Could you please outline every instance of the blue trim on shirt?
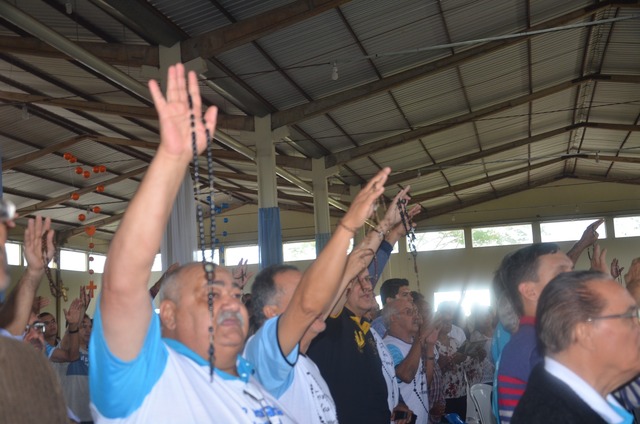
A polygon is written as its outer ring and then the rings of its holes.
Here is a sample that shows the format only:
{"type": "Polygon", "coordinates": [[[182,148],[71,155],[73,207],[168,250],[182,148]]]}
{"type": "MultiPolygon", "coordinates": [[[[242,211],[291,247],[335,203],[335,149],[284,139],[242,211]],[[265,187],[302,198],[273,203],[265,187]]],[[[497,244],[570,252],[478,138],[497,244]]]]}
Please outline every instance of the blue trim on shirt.
{"type": "Polygon", "coordinates": [[[294,367],[297,361],[299,352],[299,344],[285,357],[281,350],[278,335],[278,327],[279,317],[275,317],[266,321],[263,325],[253,337],[249,339],[245,347],[245,355],[248,360],[256,366],[256,376],[258,380],[267,391],[273,396],[277,398],[281,397],[289,388],[293,382],[294,376],[294,367]]]}
{"type": "Polygon", "coordinates": [[[92,334],[90,341],[89,355],[91,366],[89,370],[89,383],[91,400],[97,409],[104,417],[112,419],[128,417],[138,409],[161,377],[167,364],[169,355],[167,347],[162,341],[159,316],[153,311],[150,321],[148,330],[142,347],[136,358],[130,361],[124,361],[115,356],[109,349],[105,340],[101,317],[100,299],[98,299],[94,318],[92,334]]]}

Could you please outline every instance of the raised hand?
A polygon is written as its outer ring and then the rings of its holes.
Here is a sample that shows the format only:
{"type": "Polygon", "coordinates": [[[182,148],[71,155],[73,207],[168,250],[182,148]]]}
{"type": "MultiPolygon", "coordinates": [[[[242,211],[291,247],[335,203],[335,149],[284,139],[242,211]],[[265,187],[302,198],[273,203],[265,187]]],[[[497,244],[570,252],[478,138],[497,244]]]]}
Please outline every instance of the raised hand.
{"type": "Polygon", "coordinates": [[[611,276],[615,279],[617,279],[622,275],[622,271],[626,268],[619,266],[619,262],[617,258],[614,258],[611,263],[610,268],[610,272],[611,276]]]}
{"type": "Polygon", "coordinates": [[[384,192],[384,184],[392,170],[387,167],[379,171],[356,196],[341,221],[341,225],[354,232],[363,225],[368,218],[372,215],[376,199],[384,192]]]}
{"type": "Polygon", "coordinates": [[[604,221],[604,219],[599,219],[588,226],[585,230],[579,242],[585,246],[589,246],[594,244],[598,241],[599,235],[597,229],[604,221]]]}
{"type": "Polygon", "coordinates": [[[591,269],[593,270],[602,272],[609,275],[610,269],[606,259],[606,255],[607,249],[601,249],[597,242],[594,246],[593,254],[591,258],[591,269]]]}
{"type": "Polygon", "coordinates": [[[254,274],[253,272],[248,272],[248,268],[247,264],[249,260],[241,258],[237,266],[233,268],[232,275],[234,280],[240,287],[242,289],[254,274]]]}
{"type": "Polygon", "coordinates": [[[635,282],[640,281],[640,257],[634,259],[631,264],[628,271],[624,276],[625,282],[627,286],[635,282]]]}
{"type": "MultiPolygon", "coordinates": [[[[202,122],[202,104],[196,74],[192,71],[188,73],[188,78],[185,78],[185,69],[181,63],[170,67],[168,71],[166,97],[162,93],[156,80],[149,81],[149,87],[157,111],[159,116],[161,132],[161,143],[159,149],[173,156],[184,163],[188,163],[193,158],[191,118],[192,112],[194,117],[196,140],[196,146],[198,154],[206,148],[206,139],[205,126],[202,122]]],[[[217,107],[209,107],[204,116],[209,134],[213,137],[217,116],[217,107]]]]}
{"type": "Polygon", "coordinates": [[[44,219],[37,215],[35,218],[29,219],[24,235],[24,253],[27,264],[27,272],[43,273],[45,264],[49,262],[53,257],[55,249],[53,242],[54,232],[51,228],[51,218],[44,219]],[[46,252],[43,252],[43,238],[45,238],[46,248],[46,252]]]}
{"type": "Polygon", "coordinates": [[[69,325],[79,325],[84,315],[85,310],[81,299],[77,298],[72,301],[72,302],[68,310],[64,309],[63,310],[66,320],[69,325]]]}

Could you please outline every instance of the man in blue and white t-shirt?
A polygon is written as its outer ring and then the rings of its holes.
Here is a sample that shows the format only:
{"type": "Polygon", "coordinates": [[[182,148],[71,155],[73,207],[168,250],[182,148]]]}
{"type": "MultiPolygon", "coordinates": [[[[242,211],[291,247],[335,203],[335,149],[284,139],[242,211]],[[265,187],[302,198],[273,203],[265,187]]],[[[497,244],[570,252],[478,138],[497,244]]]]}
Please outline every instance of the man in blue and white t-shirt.
{"type": "Polygon", "coordinates": [[[227,269],[217,266],[208,279],[202,263],[187,264],[167,276],[160,291],[160,314],[154,313],[148,289],[150,270],[160,245],[172,206],[191,159],[206,148],[208,136],[215,130],[216,108],[209,108],[201,121],[201,102],[196,75],[190,71],[187,81],[183,64],[169,67],[166,99],[154,80],[149,85],[160,118],[161,140],[158,150],[124,216],[110,246],[102,281],[102,291],[97,305],[89,351],[90,361],[89,380],[93,414],[97,423],[217,423],[286,424],[294,422],[252,376],[252,366],[240,356],[248,331],[248,314],[241,300],[241,289],[227,269]],[[210,369],[209,354],[212,337],[216,370],[210,369]]]}

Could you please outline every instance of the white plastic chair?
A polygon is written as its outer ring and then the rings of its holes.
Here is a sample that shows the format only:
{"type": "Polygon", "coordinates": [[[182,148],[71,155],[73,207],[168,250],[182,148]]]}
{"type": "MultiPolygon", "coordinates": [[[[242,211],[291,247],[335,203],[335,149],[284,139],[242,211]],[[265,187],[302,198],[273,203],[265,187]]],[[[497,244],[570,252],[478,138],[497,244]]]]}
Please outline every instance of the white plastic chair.
{"type": "Polygon", "coordinates": [[[479,415],[480,420],[482,424],[496,424],[496,421],[492,414],[491,401],[492,386],[485,384],[476,384],[471,387],[470,392],[474,405],[479,415]]]}

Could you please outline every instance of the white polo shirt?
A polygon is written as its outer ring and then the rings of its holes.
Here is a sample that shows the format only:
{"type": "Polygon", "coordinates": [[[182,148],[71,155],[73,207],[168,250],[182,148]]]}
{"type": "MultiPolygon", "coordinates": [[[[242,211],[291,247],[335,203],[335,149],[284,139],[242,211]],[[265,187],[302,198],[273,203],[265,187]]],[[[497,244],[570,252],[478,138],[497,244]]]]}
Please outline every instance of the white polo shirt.
{"type": "Polygon", "coordinates": [[[177,340],[161,338],[159,316],[154,313],[142,348],[137,358],[127,362],[120,360],[109,351],[105,341],[98,302],[94,319],[93,331],[89,347],[90,361],[89,378],[92,414],[96,423],[179,423],[183,424],[224,423],[262,424],[267,423],[289,424],[294,422],[274,399],[252,376],[253,367],[239,355],[237,363],[238,378],[216,369],[211,383],[208,362],[177,340]]]}
{"type": "Polygon", "coordinates": [[[256,376],[258,380],[278,401],[291,415],[293,419],[300,423],[319,424],[337,424],[337,410],[329,389],[316,364],[310,358],[299,354],[297,345],[286,358],[281,351],[277,337],[278,317],[274,317],[266,321],[256,334],[249,339],[245,347],[244,356],[256,366],[256,376]]]}

